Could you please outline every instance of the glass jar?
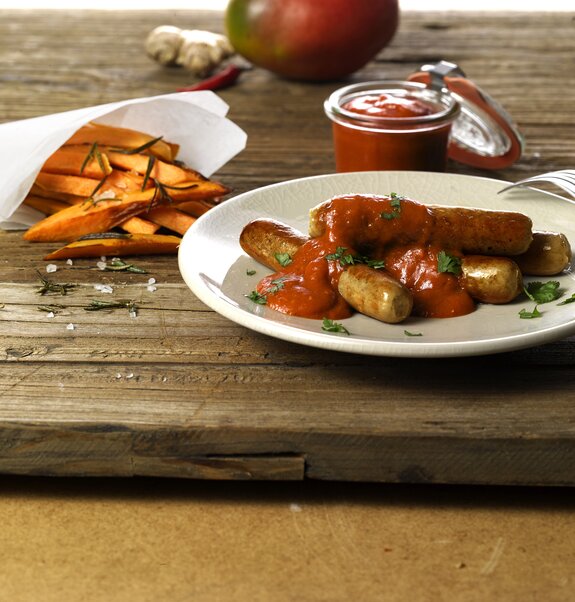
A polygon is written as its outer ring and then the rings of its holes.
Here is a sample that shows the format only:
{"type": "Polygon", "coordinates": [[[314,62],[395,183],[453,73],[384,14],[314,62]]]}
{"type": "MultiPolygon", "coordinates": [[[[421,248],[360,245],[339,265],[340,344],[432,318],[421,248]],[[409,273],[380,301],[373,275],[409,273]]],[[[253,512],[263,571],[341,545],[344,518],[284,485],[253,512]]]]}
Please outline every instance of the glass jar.
{"type": "Polygon", "coordinates": [[[337,172],[391,170],[445,171],[451,127],[460,110],[458,102],[447,92],[430,88],[423,83],[400,81],[382,81],[350,85],[337,90],[325,101],[324,108],[327,116],[331,119],[337,172]]]}

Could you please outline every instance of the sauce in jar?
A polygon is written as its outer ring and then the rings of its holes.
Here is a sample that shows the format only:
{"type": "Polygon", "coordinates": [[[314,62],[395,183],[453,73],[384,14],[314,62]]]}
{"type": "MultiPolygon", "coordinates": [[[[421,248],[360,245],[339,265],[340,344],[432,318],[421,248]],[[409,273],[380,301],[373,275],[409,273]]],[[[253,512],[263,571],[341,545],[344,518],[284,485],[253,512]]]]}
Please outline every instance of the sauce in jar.
{"type": "Polygon", "coordinates": [[[346,87],[334,92],[326,102],[324,107],[327,115],[332,121],[336,166],[337,172],[384,170],[444,171],[446,167],[449,138],[452,124],[459,112],[459,105],[449,94],[427,88],[422,84],[411,82],[373,82],[366,84],[359,84],[346,87]]]}
{"type": "Polygon", "coordinates": [[[356,97],[342,106],[346,110],[355,113],[377,117],[415,117],[432,114],[436,109],[413,96],[409,96],[402,97],[385,94],[373,95],[368,95],[356,97]]]}

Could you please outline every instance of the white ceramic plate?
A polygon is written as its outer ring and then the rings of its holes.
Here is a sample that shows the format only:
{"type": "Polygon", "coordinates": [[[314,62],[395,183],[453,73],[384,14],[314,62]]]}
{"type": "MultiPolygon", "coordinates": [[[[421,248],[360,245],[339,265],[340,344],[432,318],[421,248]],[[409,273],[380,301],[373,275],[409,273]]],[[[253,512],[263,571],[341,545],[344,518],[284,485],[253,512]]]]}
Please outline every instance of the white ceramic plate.
{"type": "MultiPolygon", "coordinates": [[[[342,321],[350,335],[323,332],[321,321],[287,316],[251,301],[246,297],[269,271],[246,255],[239,246],[238,239],[243,226],[251,220],[260,217],[278,219],[306,232],[309,208],[333,196],[348,193],[402,194],[424,203],[520,211],[532,218],[535,229],[564,232],[575,244],[575,205],[557,196],[530,189],[514,189],[498,195],[507,182],[461,175],[414,172],[364,172],[320,176],[284,182],[245,193],[227,201],[201,217],[185,235],[179,251],[179,267],[184,280],[199,299],[220,314],[255,331],[281,339],[319,348],[380,356],[435,357],[465,356],[496,353],[538,345],[575,334],[575,303],[559,306],[554,302],[539,306],[542,316],[534,319],[519,319],[519,311],[524,308],[532,310],[535,304],[523,296],[508,305],[479,305],[474,313],[461,317],[445,319],[410,318],[398,326],[385,324],[359,314],[342,321]],[[422,335],[407,336],[406,331],[422,335]],[[247,274],[255,269],[256,275],[247,274]]],[[[565,298],[575,293],[575,277],[571,272],[551,279],[559,281],[565,298]]]]}

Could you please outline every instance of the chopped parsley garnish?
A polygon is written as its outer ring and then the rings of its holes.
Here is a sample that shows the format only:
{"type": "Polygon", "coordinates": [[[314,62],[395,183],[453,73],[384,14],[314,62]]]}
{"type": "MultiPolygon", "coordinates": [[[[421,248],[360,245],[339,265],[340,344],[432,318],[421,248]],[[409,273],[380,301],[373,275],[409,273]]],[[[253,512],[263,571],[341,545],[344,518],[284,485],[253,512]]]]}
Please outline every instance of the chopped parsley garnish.
{"type": "Polygon", "coordinates": [[[264,305],[267,303],[267,299],[265,295],[263,295],[258,292],[254,290],[248,295],[245,296],[257,304],[264,305]]]}
{"type": "Polygon", "coordinates": [[[413,332],[406,330],[404,330],[404,334],[409,337],[419,337],[423,336],[423,334],[419,332],[413,332]]]}
{"type": "Polygon", "coordinates": [[[283,288],[284,286],[285,277],[280,277],[280,278],[272,280],[271,282],[272,286],[268,289],[267,288],[266,294],[272,294],[277,292],[283,288]]]}
{"type": "Polygon", "coordinates": [[[278,253],[274,256],[277,261],[282,267],[285,267],[292,263],[292,259],[290,255],[287,253],[278,253]]]}
{"type": "Polygon", "coordinates": [[[255,290],[248,295],[245,296],[257,304],[263,305],[267,304],[267,295],[276,293],[284,287],[285,277],[281,277],[271,281],[271,286],[265,290],[265,293],[263,294],[255,290]]]}
{"type": "Polygon", "coordinates": [[[528,297],[534,302],[538,304],[542,304],[551,302],[559,298],[562,294],[559,288],[560,285],[558,281],[550,281],[546,282],[530,282],[523,288],[528,297]]]}
{"type": "Polygon", "coordinates": [[[405,198],[393,192],[390,195],[391,200],[390,203],[392,210],[391,212],[383,212],[379,215],[384,219],[389,220],[397,218],[401,215],[401,201],[405,198]]]}
{"type": "Polygon", "coordinates": [[[529,311],[525,309],[520,310],[519,315],[520,319],[529,319],[538,318],[542,316],[542,314],[538,309],[536,305],[533,310],[534,311],[529,311]]]}
{"type": "Polygon", "coordinates": [[[350,332],[340,323],[335,322],[332,320],[327,318],[323,318],[322,325],[322,330],[329,332],[350,335],[350,332]]]}
{"type": "Polygon", "coordinates": [[[346,247],[337,246],[335,253],[325,255],[325,259],[329,261],[339,261],[342,266],[344,266],[359,264],[364,264],[375,269],[380,269],[386,266],[383,260],[372,259],[359,255],[354,255],[351,253],[346,253],[347,249],[346,247]]]}
{"type": "Polygon", "coordinates": [[[572,295],[563,301],[557,304],[558,305],[566,305],[571,303],[575,303],[575,293],[572,294],[572,295]]]}
{"type": "Polygon", "coordinates": [[[255,275],[256,274],[256,270],[254,269],[247,269],[246,271],[246,275],[251,276],[255,275]]]}
{"type": "Polygon", "coordinates": [[[461,274],[461,259],[449,254],[441,249],[437,256],[437,271],[440,273],[451,273],[457,275],[461,274]]]}
{"type": "Polygon", "coordinates": [[[337,246],[335,253],[325,255],[325,259],[329,261],[339,261],[341,265],[353,265],[356,261],[354,256],[350,253],[346,253],[347,249],[346,247],[337,246]]]}
{"type": "Polygon", "coordinates": [[[385,267],[385,261],[383,260],[378,260],[366,259],[364,262],[366,265],[375,269],[381,269],[385,267]]]}

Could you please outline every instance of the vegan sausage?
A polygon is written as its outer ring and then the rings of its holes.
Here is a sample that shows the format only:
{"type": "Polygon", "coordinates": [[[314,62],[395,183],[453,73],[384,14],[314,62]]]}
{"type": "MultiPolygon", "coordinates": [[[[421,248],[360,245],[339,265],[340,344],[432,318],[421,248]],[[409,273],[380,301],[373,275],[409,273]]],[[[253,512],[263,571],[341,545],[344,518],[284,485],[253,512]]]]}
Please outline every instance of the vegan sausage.
{"type": "Polygon", "coordinates": [[[240,236],[240,245],[247,254],[275,272],[283,267],[277,257],[285,254],[291,258],[295,253],[307,240],[307,236],[288,225],[272,219],[259,219],[249,222],[243,229],[240,236]]]}
{"type": "Polygon", "coordinates": [[[516,262],[509,258],[503,257],[473,255],[463,257],[461,264],[461,270],[460,283],[467,292],[476,300],[484,303],[499,304],[508,303],[517,297],[523,290],[523,281],[521,272],[516,262]]]}
{"type": "MultiPolygon", "coordinates": [[[[532,222],[529,217],[521,213],[434,205],[424,206],[412,200],[395,198],[395,213],[385,213],[386,217],[395,217],[399,220],[406,220],[398,231],[398,235],[403,237],[402,243],[406,243],[405,237],[410,231],[414,242],[425,244],[434,243],[458,249],[464,253],[472,254],[514,256],[526,252],[532,240],[532,222]],[[426,212],[426,223],[410,224],[400,209],[402,200],[411,206],[420,205],[426,212]]],[[[324,202],[310,210],[309,235],[315,237],[322,235],[325,231],[335,205],[339,208],[347,206],[349,212],[362,205],[362,200],[366,195],[339,196],[324,202]]],[[[381,220],[377,212],[370,215],[364,214],[358,222],[365,226],[369,225],[369,230],[374,230],[373,226],[392,224],[391,221],[381,220]]],[[[385,203],[390,197],[367,195],[368,200],[385,203]]],[[[367,228],[357,232],[358,241],[364,236],[367,228]]],[[[388,235],[389,228],[380,228],[382,235],[388,235]]]]}
{"type": "Polygon", "coordinates": [[[341,274],[338,285],[338,291],[347,302],[355,309],[361,313],[386,323],[398,323],[406,319],[411,313],[413,306],[413,297],[409,290],[396,280],[384,272],[361,264],[350,266],[341,274]]]}
{"type": "Polygon", "coordinates": [[[564,234],[545,231],[535,231],[533,234],[533,241],[525,253],[517,257],[516,260],[522,272],[527,275],[540,276],[549,276],[558,274],[568,267],[571,261],[571,248],[568,240],[564,234]]]}

